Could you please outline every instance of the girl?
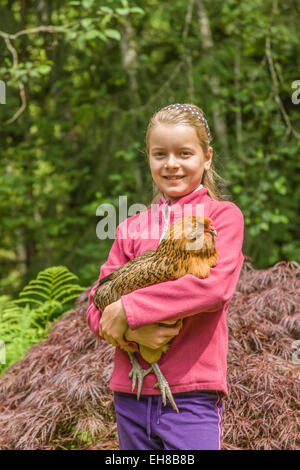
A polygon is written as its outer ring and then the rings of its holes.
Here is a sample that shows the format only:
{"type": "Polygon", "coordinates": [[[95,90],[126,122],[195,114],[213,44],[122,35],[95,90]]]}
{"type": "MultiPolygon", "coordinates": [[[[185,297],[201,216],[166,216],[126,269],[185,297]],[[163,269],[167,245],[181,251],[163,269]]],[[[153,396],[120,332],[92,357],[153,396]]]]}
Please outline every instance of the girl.
{"type": "MultiPolygon", "coordinates": [[[[209,127],[201,109],[194,105],[174,104],[161,109],[151,118],[146,135],[146,145],[150,169],[155,186],[156,218],[154,223],[160,235],[155,238],[149,230],[149,217],[152,213],[152,208],[130,218],[118,225],[115,240],[106,263],[101,268],[99,280],[131,259],[148,250],[157,248],[160,240],[171,224],[183,213],[177,209],[202,207],[206,216],[211,218],[218,233],[215,240],[219,260],[207,279],[200,279],[188,274],[178,279],[157,284],[133,291],[107,307],[102,313],[94,307],[92,300],[97,285],[90,291],[87,321],[93,332],[115,346],[121,346],[130,341],[157,348],[173,339],[167,352],[161,357],[159,365],[168,382],[178,408],[179,414],[169,404],[162,406],[160,391],[155,388],[156,378],[152,372],[144,378],[140,401],[131,390],[131,381],[128,376],[131,366],[128,354],[120,348],[116,347],[114,368],[109,387],[113,390],[120,450],[135,450],[139,449],[158,450],[212,450],[221,448],[221,437],[223,406],[222,399],[228,394],[226,379],[227,334],[226,317],[228,307],[235,290],[244,258],[242,251],[244,223],[242,212],[234,203],[222,200],[214,180],[216,174],[212,168],[213,149],[210,145],[211,137],[209,127]],[[184,319],[182,328],[162,326],[159,322],[172,322],[180,318],[184,319]],[[128,229],[138,221],[140,229],[138,236],[128,229]]],[[[139,355],[139,362],[146,370],[149,366],[139,355]]]]}

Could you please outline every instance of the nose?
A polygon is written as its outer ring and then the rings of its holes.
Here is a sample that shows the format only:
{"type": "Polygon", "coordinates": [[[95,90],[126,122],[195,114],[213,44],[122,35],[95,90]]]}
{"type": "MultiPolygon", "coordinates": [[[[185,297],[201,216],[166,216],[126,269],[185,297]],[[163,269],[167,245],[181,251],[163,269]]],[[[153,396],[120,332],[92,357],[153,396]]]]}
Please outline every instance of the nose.
{"type": "Polygon", "coordinates": [[[175,169],[179,168],[179,164],[174,154],[170,153],[168,157],[165,164],[165,167],[169,169],[175,169]]]}

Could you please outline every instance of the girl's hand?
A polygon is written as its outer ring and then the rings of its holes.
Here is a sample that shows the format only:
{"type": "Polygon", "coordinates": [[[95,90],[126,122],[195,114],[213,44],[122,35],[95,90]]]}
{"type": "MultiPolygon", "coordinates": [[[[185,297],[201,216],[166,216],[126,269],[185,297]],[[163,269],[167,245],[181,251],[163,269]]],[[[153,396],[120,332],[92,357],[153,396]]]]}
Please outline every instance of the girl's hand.
{"type": "Polygon", "coordinates": [[[148,347],[152,349],[157,349],[166,344],[175,336],[179,334],[182,325],[177,323],[175,327],[168,327],[158,323],[152,323],[154,324],[147,325],[134,330],[128,328],[126,332],[125,337],[128,341],[133,341],[137,343],[148,347]]]}
{"type": "Polygon", "coordinates": [[[124,335],[128,327],[128,324],[126,315],[121,299],[117,301],[112,303],[105,308],[102,314],[99,327],[99,334],[103,337],[106,342],[115,346],[126,346],[127,344],[124,338],[124,335]]]}

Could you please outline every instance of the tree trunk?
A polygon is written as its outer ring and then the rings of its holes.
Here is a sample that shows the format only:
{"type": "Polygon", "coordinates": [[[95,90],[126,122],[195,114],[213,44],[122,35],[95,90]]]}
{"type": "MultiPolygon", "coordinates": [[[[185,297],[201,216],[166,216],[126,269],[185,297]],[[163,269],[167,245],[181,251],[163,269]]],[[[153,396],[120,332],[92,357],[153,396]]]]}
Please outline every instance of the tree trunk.
{"type": "MultiPolygon", "coordinates": [[[[129,98],[128,102],[130,109],[138,108],[141,104],[141,103],[138,91],[137,70],[137,57],[135,36],[135,32],[132,26],[131,21],[129,16],[124,16],[121,28],[121,37],[120,46],[121,50],[122,64],[128,76],[129,82],[129,98]]],[[[142,168],[143,162],[141,162],[137,155],[136,162],[135,176],[136,184],[136,192],[137,196],[142,198],[144,191],[142,168]]],[[[140,130],[139,120],[139,116],[134,113],[131,116],[133,129],[140,130]]],[[[137,134],[137,140],[139,137],[137,134]]]]}
{"type": "MultiPolygon", "coordinates": [[[[18,248],[18,256],[25,257],[24,261],[26,268],[23,267],[22,270],[27,272],[32,264],[34,256],[36,255],[36,246],[34,238],[34,232],[30,227],[25,227],[22,234],[19,230],[17,236],[24,239],[24,245],[20,244],[18,248]]],[[[22,62],[26,63],[28,59],[27,48],[28,42],[28,38],[26,34],[22,38],[20,51],[20,57],[22,62]]],[[[26,2],[25,0],[21,0],[21,19],[22,29],[26,29],[26,19],[27,15],[26,2]]],[[[31,202],[32,214],[32,218],[34,212],[38,212],[38,209],[34,209],[35,207],[35,200],[34,200],[32,183],[31,183],[26,195],[31,202]]],[[[24,171],[25,174],[31,174],[32,168],[32,159],[29,157],[25,160],[24,171]]],[[[29,125],[28,120],[24,129],[23,140],[25,143],[28,139],[27,137],[29,130],[29,125]]],[[[26,102],[29,103],[29,92],[28,85],[25,83],[26,102]]]]}
{"type": "MultiPolygon", "coordinates": [[[[201,34],[202,38],[202,46],[205,51],[213,50],[214,45],[210,25],[209,20],[203,0],[196,0],[196,5],[198,16],[198,20],[201,34]]],[[[226,120],[225,116],[220,114],[218,105],[213,111],[214,128],[217,138],[221,145],[222,149],[222,154],[226,160],[229,156],[229,152],[227,134],[227,127],[226,120]]],[[[215,75],[210,75],[210,87],[213,95],[218,99],[220,95],[220,84],[219,77],[215,75]]]]}
{"type": "Polygon", "coordinates": [[[236,119],[236,133],[237,149],[239,158],[242,159],[243,157],[243,145],[242,122],[242,117],[240,97],[240,90],[241,92],[240,83],[240,78],[241,56],[240,48],[235,56],[234,69],[235,98],[236,104],[237,109],[235,113],[236,119]]]}
{"type": "Polygon", "coordinates": [[[184,48],[184,53],[183,51],[184,56],[186,72],[187,80],[187,93],[189,102],[194,103],[195,99],[195,92],[193,74],[193,67],[191,50],[186,46],[189,30],[192,19],[193,14],[194,0],[190,0],[188,4],[187,9],[182,37],[182,41],[184,48]]]}
{"type": "MultiPolygon", "coordinates": [[[[16,229],[15,232],[16,245],[15,252],[15,261],[17,269],[19,269],[21,275],[23,276],[25,275],[27,271],[26,258],[26,249],[25,245],[23,241],[23,237],[22,233],[20,229],[16,229]]],[[[11,165],[8,161],[5,166],[5,170],[7,175],[10,175],[12,171],[11,166],[11,165]]],[[[11,216],[14,217],[15,212],[15,208],[13,207],[12,206],[12,211],[11,216]]]]}
{"type": "Polygon", "coordinates": [[[138,87],[136,74],[137,68],[137,61],[136,44],[134,36],[134,30],[131,23],[130,18],[125,16],[121,27],[121,38],[120,45],[121,49],[122,63],[125,70],[129,78],[130,102],[130,106],[136,107],[140,105],[140,101],[138,93],[138,87]]]}

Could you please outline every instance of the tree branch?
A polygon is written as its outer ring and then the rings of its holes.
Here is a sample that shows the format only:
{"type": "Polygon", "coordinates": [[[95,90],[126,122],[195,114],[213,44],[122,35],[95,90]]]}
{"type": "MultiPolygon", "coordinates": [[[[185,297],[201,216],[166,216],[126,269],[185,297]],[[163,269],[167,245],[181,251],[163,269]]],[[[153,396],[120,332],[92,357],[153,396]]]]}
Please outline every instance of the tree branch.
{"type": "Polygon", "coordinates": [[[287,132],[293,134],[296,139],[300,139],[300,135],[293,127],[291,123],[288,115],[281,100],[279,95],[279,91],[278,80],[274,64],[271,48],[271,26],[273,19],[274,15],[278,12],[278,0],[274,0],[272,5],[270,21],[268,31],[266,37],[266,41],[265,56],[266,56],[273,84],[273,92],[276,103],[281,113],[287,127],[287,132]]]}
{"type": "Polygon", "coordinates": [[[272,80],[273,84],[273,90],[275,101],[281,113],[287,127],[288,133],[292,133],[297,139],[300,139],[300,135],[293,127],[279,95],[279,89],[277,75],[275,70],[274,63],[271,50],[271,44],[270,35],[268,34],[266,38],[266,51],[265,51],[267,59],[272,80]]]}
{"type": "MultiPolygon", "coordinates": [[[[8,49],[12,56],[13,64],[13,68],[16,69],[18,65],[18,55],[16,49],[12,46],[11,40],[15,40],[21,36],[43,32],[52,33],[65,33],[67,29],[80,23],[81,19],[80,21],[73,22],[65,25],[59,26],[48,25],[48,26],[43,25],[35,28],[21,30],[14,34],[10,34],[0,30],[0,35],[4,40],[8,49]]],[[[20,94],[21,105],[17,112],[15,113],[13,117],[6,121],[7,124],[10,124],[16,120],[23,113],[26,108],[27,103],[26,98],[25,88],[23,82],[18,82],[20,94]]],[[[101,21],[101,18],[90,18],[91,22],[101,21]]]]}
{"type": "MultiPolygon", "coordinates": [[[[22,114],[26,107],[26,98],[25,87],[23,83],[19,81],[19,86],[21,102],[21,106],[11,119],[10,119],[5,123],[9,124],[13,122],[22,114]]],[[[18,64],[18,55],[16,50],[12,45],[10,39],[10,35],[1,31],[0,32],[0,36],[2,36],[3,37],[9,51],[11,52],[13,60],[13,68],[17,68],[18,64]]]]}

